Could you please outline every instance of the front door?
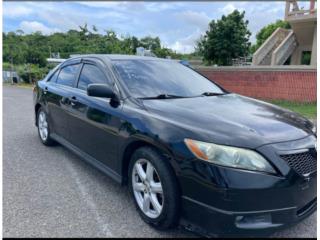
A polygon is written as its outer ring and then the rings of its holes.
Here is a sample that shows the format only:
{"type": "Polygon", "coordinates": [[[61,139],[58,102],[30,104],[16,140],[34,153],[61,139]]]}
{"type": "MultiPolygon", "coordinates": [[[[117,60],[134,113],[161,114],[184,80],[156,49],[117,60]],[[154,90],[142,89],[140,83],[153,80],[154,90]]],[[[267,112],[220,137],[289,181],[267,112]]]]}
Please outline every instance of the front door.
{"type": "Polygon", "coordinates": [[[88,84],[93,83],[113,84],[109,76],[103,68],[103,64],[86,60],[83,64],[79,77],[78,83],[72,92],[72,102],[70,110],[71,119],[69,123],[71,142],[78,148],[97,160],[105,164],[110,168],[114,170],[116,167],[116,161],[118,145],[119,129],[121,124],[121,120],[122,109],[121,105],[114,107],[110,105],[110,99],[93,97],[88,96],[86,91],[88,84]]]}

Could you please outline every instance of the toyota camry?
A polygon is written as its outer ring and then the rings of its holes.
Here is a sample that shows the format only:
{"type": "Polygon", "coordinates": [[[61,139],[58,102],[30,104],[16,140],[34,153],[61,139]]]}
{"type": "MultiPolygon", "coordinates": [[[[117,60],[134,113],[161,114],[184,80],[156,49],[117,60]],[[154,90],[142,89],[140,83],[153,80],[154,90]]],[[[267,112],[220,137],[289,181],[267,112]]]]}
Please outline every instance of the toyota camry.
{"type": "Polygon", "coordinates": [[[269,234],[276,230],[299,222],[311,214],[316,210],[316,168],[317,164],[316,135],[316,128],[309,120],[295,113],[265,102],[230,92],[192,69],[174,60],[135,56],[119,55],[82,55],[64,61],[50,72],[43,80],[39,81],[34,89],[34,109],[35,121],[41,142],[48,147],[57,143],[64,146],[121,184],[128,185],[138,212],[144,221],[156,228],[165,229],[179,225],[207,236],[222,235],[232,236],[269,234]]]}

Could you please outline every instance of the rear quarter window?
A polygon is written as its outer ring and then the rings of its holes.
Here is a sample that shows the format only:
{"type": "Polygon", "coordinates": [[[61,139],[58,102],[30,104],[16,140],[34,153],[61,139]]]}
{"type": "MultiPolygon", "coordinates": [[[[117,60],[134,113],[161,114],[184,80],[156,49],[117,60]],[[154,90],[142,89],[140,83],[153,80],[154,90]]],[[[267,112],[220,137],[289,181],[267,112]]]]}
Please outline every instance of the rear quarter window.
{"type": "Polygon", "coordinates": [[[76,76],[78,72],[79,66],[81,64],[73,64],[75,65],[70,65],[65,67],[61,69],[58,77],[56,82],[59,84],[72,87],[73,86],[76,79],[76,76]]]}
{"type": "Polygon", "coordinates": [[[51,77],[47,80],[51,82],[56,82],[57,77],[59,73],[59,70],[57,70],[50,76],[51,77]]]}

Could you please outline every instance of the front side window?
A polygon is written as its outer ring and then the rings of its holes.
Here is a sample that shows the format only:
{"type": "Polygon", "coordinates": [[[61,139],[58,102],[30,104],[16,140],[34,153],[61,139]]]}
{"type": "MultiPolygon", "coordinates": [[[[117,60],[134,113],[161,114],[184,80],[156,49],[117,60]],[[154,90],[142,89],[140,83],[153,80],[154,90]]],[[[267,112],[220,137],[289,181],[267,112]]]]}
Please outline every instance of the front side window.
{"type": "Polygon", "coordinates": [[[114,60],[113,64],[122,81],[128,88],[132,96],[139,98],[154,97],[163,94],[180,96],[185,97],[191,97],[198,96],[206,92],[211,92],[219,94],[224,93],[222,89],[195,71],[177,62],[164,60],[114,60]]]}
{"type": "Polygon", "coordinates": [[[96,83],[107,84],[108,82],[104,74],[98,67],[91,64],[84,64],[79,78],[78,87],[79,89],[86,90],[88,85],[92,83],[96,83]]]}
{"type": "Polygon", "coordinates": [[[57,79],[57,83],[63,85],[67,86],[71,86],[72,87],[76,79],[77,71],[78,73],[79,64],[73,64],[75,65],[70,65],[65,67],[61,69],[59,75],[57,79]]]}

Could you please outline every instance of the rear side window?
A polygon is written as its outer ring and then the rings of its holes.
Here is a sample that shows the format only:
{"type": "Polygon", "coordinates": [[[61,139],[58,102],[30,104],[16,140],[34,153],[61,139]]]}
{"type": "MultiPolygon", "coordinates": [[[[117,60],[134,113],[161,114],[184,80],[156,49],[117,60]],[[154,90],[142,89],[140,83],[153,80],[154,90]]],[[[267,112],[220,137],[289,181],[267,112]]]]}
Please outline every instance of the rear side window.
{"type": "Polygon", "coordinates": [[[76,65],[65,66],[67,67],[62,68],[57,79],[57,83],[63,85],[67,86],[71,86],[72,87],[76,78],[76,76],[79,66],[79,64],[74,64],[76,65]]]}
{"type": "Polygon", "coordinates": [[[96,83],[107,84],[110,82],[106,79],[105,75],[97,66],[89,64],[84,64],[79,78],[78,87],[79,89],[86,90],[88,85],[92,83],[96,83]]]}
{"type": "Polygon", "coordinates": [[[52,75],[48,81],[52,82],[56,82],[57,77],[59,73],[59,70],[58,70],[53,74],[52,75]]]}

